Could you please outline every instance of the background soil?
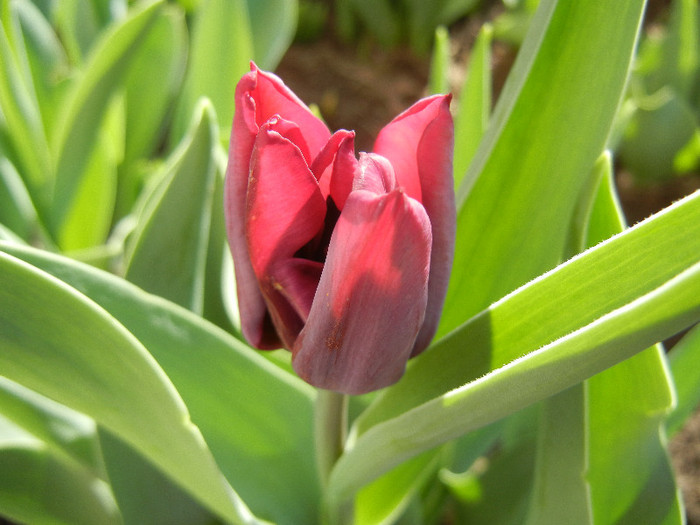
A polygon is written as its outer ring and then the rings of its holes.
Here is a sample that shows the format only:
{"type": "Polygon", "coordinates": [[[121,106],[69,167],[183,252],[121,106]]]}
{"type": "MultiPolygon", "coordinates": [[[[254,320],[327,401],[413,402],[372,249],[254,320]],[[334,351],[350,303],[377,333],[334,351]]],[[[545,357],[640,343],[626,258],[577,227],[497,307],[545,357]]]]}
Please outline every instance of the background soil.
{"type": "MultiPolygon", "coordinates": [[[[305,102],[317,104],[331,130],[344,128],[356,130],[356,151],[371,151],[374,138],[383,125],[424,95],[429,72],[429,58],[416,56],[406,49],[385,50],[364,42],[357,46],[342,45],[328,35],[311,44],[295,44],[288,51],[276,72],[305,102]]],[[[624,170],[624,166],[616,166],[617,184],[620,200],[629,224],[634,224],[700,188],[700,174],[696,173],[651,186],[639,186],[624,170]]],[[[672,438],[670,445],[673,464],[686,506],[689,525],[700,525],[700,409],[679,434],[672,438]]],[[[450,28],[454,66],[452,74],[453,92],[458,92],[471,46],[482,23],[493,16],[493,7],[450,28]]],[[[493,51],[494,100],[495,102],[515,57],[515,50],[501,43],[495,43],[493,51]]],[[[647,12],[647,24],[667,8],[667,0],[651,1],[647,12]]]]}

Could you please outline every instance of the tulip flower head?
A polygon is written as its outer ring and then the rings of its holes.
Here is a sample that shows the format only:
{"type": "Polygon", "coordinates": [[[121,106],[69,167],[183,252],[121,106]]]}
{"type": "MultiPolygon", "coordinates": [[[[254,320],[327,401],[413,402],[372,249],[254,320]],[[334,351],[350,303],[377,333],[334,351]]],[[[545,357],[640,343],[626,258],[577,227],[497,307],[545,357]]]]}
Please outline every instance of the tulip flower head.
{"type": "Polygon", "coordinates": [[[242,331],[249,343],[258,349],[286,348],[292,352],[292,365],[299,376],[314,386],[349,394],[361,394],[391,385],[402,376],[408,359],[423,351],[435,334],[446,292],[453,257],[455,233],[455,210],[452,173],[453,125],[449,109],[450,95],[423,98],[380,130],[372,152],[355,156],[353,131],[331,132],[278,77],[251,64],[251,71],[243,76],[235,91],[235,109],[225,188],[225,208],[228,238],[234,260],[242,331]]]}

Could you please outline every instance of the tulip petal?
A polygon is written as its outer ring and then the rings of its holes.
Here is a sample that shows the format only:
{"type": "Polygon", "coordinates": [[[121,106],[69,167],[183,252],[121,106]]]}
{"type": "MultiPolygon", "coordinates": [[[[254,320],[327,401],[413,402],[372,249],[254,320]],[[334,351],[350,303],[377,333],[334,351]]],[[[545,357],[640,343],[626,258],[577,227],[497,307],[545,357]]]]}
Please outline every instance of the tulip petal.
{"type": "Polygon", "coordinates": [[[353,182],[353,190],[366,190],[380,195],[393,191],[397,186],[395,174],[391,163],[385,158],[377,154],[369,153],[361,153],[360,156],[358,173],[353,182]]]}
{"type": "Polygon", "coordinates": [[[422,203],[430,219],[433,237],[428,303],[425,324],[418,337],[412,355],[416,355],[426,348],[434,336],[439,321],[446,292],[454,254],[456,216],[452,172],[452,160],[454,136],[452,119],[449,110],[450,95],[437,95],[423,99],[398,116],[380,131],[374,146],[375,152],[389,159],[394,169],[399,186],[422,203]]]}
{"type": "Polygon", "coordinates": [[[260,70],[255,64],[251,62],[251,72],[247,75],[253,75],[256,80],[254,88],[248,92],[255,101],[257,126],[261,126],[274,115],[278,115],[284,119],[297,124],[305,138],[312,158],[318,154],[330,138],[331,134],[326,125],[317,117],[311,111],[284,83],[279,77],[274,74],[260,70]]]}
{"type": "Polygon", "coordinates": [[[428,217],[421,205],[398,189],[388,194],[378,195],[368,191],[358,190],[351,193],[339,218],[332,236],[327,258],[316,294],[307,321],[292,350],[294,370],[306,381],[316,386],[349,394],[360,394],[391,385],[401,377],[424,318],[427,299],[427,286],[430,263],[431,232],[428,217]]]}
{"type": "MultiPolygon", "coordinates": [[[[352,181],[355,167],[357,162],[354,156],[354,131],[341,130],[335,132],[314,160],[311,166],[312,171],[318,180],[323,194],[326,198],[334,192],[336,194],[334,199],[340,197],[339,192],[345,193],[342,200],[343,205],[352,187],[352,181]],[[340,170],[339,174],[333,173],[340,170]]],[[[336,201],[338,209],[343,207],[336,201]]]]}
{"type": "Polygon", "coordinates": [[[251,171],[247,193],[246,236],[251,263],[268,310],[285,346],[291,347],[302,324],[290,321],[299,311],[299,305],[304,305],[314,293],[304,289],[310,286],[315,290],[317,281],[311,285],[306,271],[297,282],[292,277],[288,264],[299,250],[323,230],[326,211],[326,205],[315,178],[309,169],[301,152],[293,143],[272,129],[275,124],[274,120],[261,129],[256,140],[251,159],[251,171]]]}
{"type": "Polygon", "coordinates": [[[254,146],[255,138],[259,128],[255,120],[255,103],[250,94],[256,83],[256,75],[248,72],[238,83],[235,94],[235,111],[229,149],[229,158],[224,189],[224,207],[227,235],[234,263],[239,308],[243,335],[256,348],[265,349],[280,348],[281,342],[272,325],[250,261],[245,230],[246,200],[251,154],[254,146]]]}

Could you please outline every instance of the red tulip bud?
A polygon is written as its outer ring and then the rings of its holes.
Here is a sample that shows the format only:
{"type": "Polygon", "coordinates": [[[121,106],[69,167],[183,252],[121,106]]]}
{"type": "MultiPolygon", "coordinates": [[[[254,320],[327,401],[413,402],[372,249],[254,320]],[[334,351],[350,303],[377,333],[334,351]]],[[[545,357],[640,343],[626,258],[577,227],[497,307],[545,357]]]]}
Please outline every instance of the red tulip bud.
{"type": "Polygon", "coordinates": [[[254,65],[238,84],[226,182],[225,208],[229,241],[234,261],[243,334],[252,345],[263,350],[283,346],[292,352],[294,370],[311,385],[349,394],[361,394],[393,384],[402,376],[408,359],[426,349],[436,330],[447,287],[454,249],[455,211],[452,175],[453,124],[449,111],[450,96],[433,96],[420,100],[381,130],[372,153],[361,153],[358,161],[354,152],[354,133],[342,129],[334,134],[274,75],[260,70],[254,65]]]}

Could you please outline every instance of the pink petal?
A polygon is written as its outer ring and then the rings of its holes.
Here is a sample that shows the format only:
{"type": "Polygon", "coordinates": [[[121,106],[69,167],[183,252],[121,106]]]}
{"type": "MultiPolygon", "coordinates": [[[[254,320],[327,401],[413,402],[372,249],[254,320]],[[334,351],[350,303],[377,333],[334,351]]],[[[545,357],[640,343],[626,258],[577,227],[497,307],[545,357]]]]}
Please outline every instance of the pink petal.
{"type": "Polygon", "coordinates": [[[326,127],[276,76],[259,70],[255,65],[251,64],[252,71],[243,76],[235,88],[235,111],[229,149],[229,160],[224,193],[227,234],[234,262],[239,306],[243,334],[252,345],[260,349],[277,348],[282,344],[272,326],[264,299],[261,294],[250,260],[245,232],[246,210],[246,199],[251,156],[256,136],[261,126],[276,114],[285,117],[286,121],[280,121],[279,130],[297,143],[308,163],[331,134],[326,127]],[[281,130],[285,122],[289,123],[286,130],[281,130]]]}
{"type": "MultiPolygon", "coordinates": [[[[340,157],[347,161],[351,161],[346,157],[350,156],[356,162],[354,155],[354,132],[340,129],[334,133],[324,147],[315,158],[311,166],[311,170],[319,182],[324,197],[328,197],[331,193],[331,189],[334,166],[340,157]]],[[[352,173],[350,173],[347,191],[349,193],[352,183],[352,173]]]]}
{"type": "Polygon", "coordinates": [[[255,73],[247,73],[238,84],[235,93],[235,111],[229,149],[229,159],[224,190],[224,208],[228,239],[234,263],[238,299],[243,335],[254,346],[261,349],[280,348],[281,342],[273,328],[249,258],[245,229],[246,199],[251,155],[259,125],[255,121],[255,103],[249,93],[255,88],[256,78],[255,73]]]}
{"type": "Polygon", "coordinates": [[[309,169],[301,152],[292,142],[273,130],[277,121],[273,119],[261,129],[256,140],[251,161],[251,171],[247,194],[246,232],[250,259],[261,291],[278,332],[286,346],[291,347],[301,326],[297,322],[291,323],[291,312],[302,313],[310,292],[304,288],[309,286],[309,280],[304,277],[295,282],[286,266],[299,250],[323,229],[326,210],[326,205],[315,178],[309,169]]]}
{"type": "Polygon", "coordinates": [[[430,224],[423,207],[399,189],[383,196],[360,190],[351,192],[334,230],[322,275],[307,321],[292,350],[294,370],[305,380],[315,386],[351,394],[360,394],[391,385],[401,377],[425,316],[431,240],[430,224]]]}
{"type": "Polygon", "coordinates": [[[395,174],[392,166],[387,159],[377,154],[369,153],[361,153],[360,156],[358,173],[353,182],[353,190],[363,189],[380,195],[388,193],[394,190],[397,186],[395,174]]]}
{"type": "Polygon", "coordinates": [[[449,110],[450,95],[436,95],[419,101],[382,129],[375,142],[374,151],[387,158],[393,166],[399,186],[422,203],[430,219],[433,238],[428,303],[425,324],[417,339],[413,355],[420,353],[430,342],[437,328],[444,301],[453,260],[456,216],[452,172],[452,160],[454,136],[452,119],[449,110]]]}
{"type": "Polygon", "coordinates": [[[359,165],[354,152],[354,133],[340,143],[337,153],[334,160],[330,185],[330,194],[335,204],[339,210],[343,209],[349,195],[353,188],[353,182],[359,170],[359,165]]]}
{"type": "Polygon", "coordinates": [[[255,86],[249,93],[255,101],[256,115],[256,122],[259,127],[274,115],[278,115],[284,119],[293,122],[298,125],[308,144],[312,159],[316,156],[330,138],[331,134],[326,125],[310,111],[308,107],[289,89],[279,77],[271,73],[260,70],[255,64],[251,62],[251,72],[247,75],[253,75],[255,82],[255,86]]]}

